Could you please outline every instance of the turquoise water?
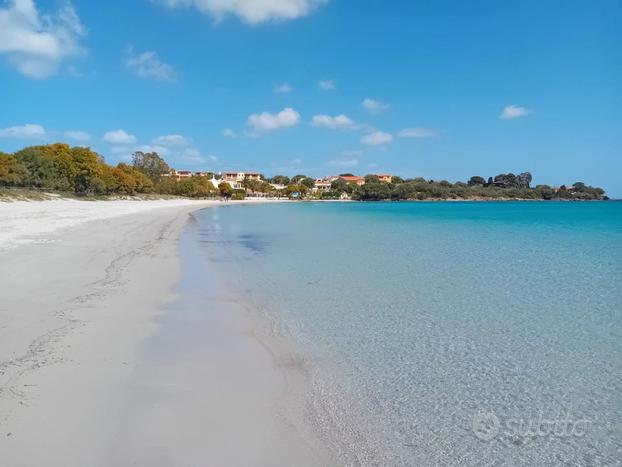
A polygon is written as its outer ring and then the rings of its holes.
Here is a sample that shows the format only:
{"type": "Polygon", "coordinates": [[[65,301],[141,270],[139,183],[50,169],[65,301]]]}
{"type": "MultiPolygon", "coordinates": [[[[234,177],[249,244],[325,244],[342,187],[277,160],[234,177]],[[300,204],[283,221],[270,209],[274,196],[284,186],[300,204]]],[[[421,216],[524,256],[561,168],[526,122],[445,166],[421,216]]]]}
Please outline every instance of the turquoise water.
{"type": "Polygon", "coordinates": [[[198,212],[197,245],[218,272],[232,277],[260,309],[267,310],[304,353],[313,376],[312,398],[308,405],[309,419],[345,465],[619,465],[622,458],[622,203],[501,202],[497,203],[295,203],[215,208],[198,212]]]}

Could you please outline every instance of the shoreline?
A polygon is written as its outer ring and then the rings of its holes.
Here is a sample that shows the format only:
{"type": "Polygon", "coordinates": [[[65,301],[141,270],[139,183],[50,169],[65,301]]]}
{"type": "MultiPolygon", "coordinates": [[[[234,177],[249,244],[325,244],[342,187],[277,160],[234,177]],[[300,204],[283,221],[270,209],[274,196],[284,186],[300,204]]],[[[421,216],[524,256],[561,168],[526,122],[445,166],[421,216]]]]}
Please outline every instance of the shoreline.
{"type": "MultiPolygon", "coordinates": [[[[130,395],[126,403],[124,427],[111,448],[110,465],[130,459],[138,465],[161,466],[188,465],[324,466],[337,464],[308,424],[305,412],[311,390],[311,380],[304,358],[288,338],[277,331],[270,315],[262,311],[231,274],[223,273],[222,258],[216,262],[203,258],[193,213],[179,240],[181,275],[175,287],[175,298],[166,304],[158,318],[158,329],[143,342],[140,360],[130,381],[130,395]],[[159,456],[152,456],[157,448],[159,456]]],[[[218,255],[227,253],[219,248],[218,255]]]]}
{"type": "MultiPolygon", "coordinates": [[[[0,249],[3,268],[1,281],[8,292],[0,304],[0,447],[4,465],[107,466],[113,441],[123,430],[123,421],[127,419],[129,389],[141,364],[143,345],[163,331],[162,320],[167,318],[165,309],[177,298],[173,287],[180,275],[179,238],[193,211],[225,203],[194,202],[150,209],[106,218],[86,220],[29,237],[30,230],[15,228],[19,223],[14,219],[11,248],[0,249]]],[[[263,359],[264,368],[273,371],[273,377],[265,383],[271,388],[279,388],[283,376],[274,358],[263,359]]],[[[291,457],[300,458],[300,446],[292,442],[291,457]]],[[[237,314],[243,327],[250,324],[248,314],[237,314]]],[[[247,440],[250,446],[259,442],[251,432],[247,440]]],[[[254,421],[274,415],[268,411],[254,421]]],[[[228,446],[227,452],[233,453],[241,449],[228,446]]],[[[171,427],[165,422],[161,427],[165,431],[171,427]]],[[[205,459],[199,456],[194,458],[197,463],[205,459]]],[[[188,428],[180,433],[191,434],[188,428]]],[[[235,358],[235,353],[223,357],[235,358]]]]}

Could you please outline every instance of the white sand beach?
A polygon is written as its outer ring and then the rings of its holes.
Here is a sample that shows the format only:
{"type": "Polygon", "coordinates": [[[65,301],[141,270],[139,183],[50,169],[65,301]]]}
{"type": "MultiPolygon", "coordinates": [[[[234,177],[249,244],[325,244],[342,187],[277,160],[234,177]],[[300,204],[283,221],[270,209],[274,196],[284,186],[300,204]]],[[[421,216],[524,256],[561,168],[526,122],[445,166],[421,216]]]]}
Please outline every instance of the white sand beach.
{"type": "Polygon", "coordinates": [[[191,362],[162,372],[139,359],[144,340],[160,332],[162,305],[174,298],[171,291],[179,272],[176,241],[191,211],[220,203],[216,201],[58,201],[0,203],[0,464],[7,467],[20,466],[188,465],[327,465],[320,455],[275,416],[274,407],[280,403],[290,384],[273,353],[248,330],[253,326],[245,312],[225,307],[210,319],[214,322],[201,355],[206,360],[191,362]],[[150,406],[142,396],[141,385],[167,389],[167,397],[150,406]],[[200,378],[195,375],[198,365],[204,370],[200,378]]]}

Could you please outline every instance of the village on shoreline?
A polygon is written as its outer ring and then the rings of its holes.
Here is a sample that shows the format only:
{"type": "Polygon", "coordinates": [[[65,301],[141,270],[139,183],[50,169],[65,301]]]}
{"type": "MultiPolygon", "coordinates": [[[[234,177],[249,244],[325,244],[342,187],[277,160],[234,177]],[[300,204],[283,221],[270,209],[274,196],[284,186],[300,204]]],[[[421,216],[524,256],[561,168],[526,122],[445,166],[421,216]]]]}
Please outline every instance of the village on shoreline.
{"type": "Polygon", "coordinates": [[[86,147],[74,147],[61,143],[47,145],[27,147],[12,154],[0,153],[0,187],[10,199],[11,190],[31,190],[40,192],[70,193],[76,196],[112,196],[161,195],[194,198],[218,198],[239,200],[247,198],[270,198],[304,200],[358,200],[363,201],[398,200],[609,200],[603,189],[576,182],[558,186],[541,185],[531,186],[532,176],[529,172],[499,174],[493,177],[472,176],[467,182],[456,182],[429,180],[419,177],[411,179],[385,173],[361,176],[350,173],[314,178],[301,174],[293,176],[277,175],[269,178],[258,172],[223,172],[176,170],[170,167],[158,153],[134,152],[131,164],[120,163],[115,166],[107,165],[100,155],[86,147]]]}

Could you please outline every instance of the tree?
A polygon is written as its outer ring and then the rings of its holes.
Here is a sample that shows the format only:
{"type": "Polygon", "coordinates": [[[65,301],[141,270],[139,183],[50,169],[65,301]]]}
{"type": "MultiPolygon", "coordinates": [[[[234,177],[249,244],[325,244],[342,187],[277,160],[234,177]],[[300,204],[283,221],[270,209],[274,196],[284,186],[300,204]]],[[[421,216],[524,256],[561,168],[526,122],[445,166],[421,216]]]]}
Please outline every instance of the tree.
{"type": "MultiPolygon", "coordinates": [[[[303,180],[307,180],[307,179],[311,180],[312,183],[313,182],[313,179],[303,174],[298,174],[291,178],[290,183],[291,184],[299,184],[303,182],[303,180]]],[[[313,184],[311,184],[310,188],[311,186],[312,188],[313,184]]],[[[308,184],[310,182],[305,182],[308,184]]]]}
{"type": "Polygon", "coordinates": [[[339,192],[344,192],[351,193],[352,191],[350,184],[343,179],[341,178],[337,178],[331,182],[331,190],[333,190],[339,192]]]}
{"type": "Polygon", "coordinates": [[[246,195],[245,191],[244,190],[236,189],[232,191],[231,198],[233,200],[244,200],[246,195]]]}
{"type": "Polygon", "coordinates": [[[307,189],[311,189],[313,188],[315,183],[313,179],[309,177],[305,177],[305,178],[299,180],[299,184],[307,188],[307,189]]]}
{"type": "Polygon", "coordinates": [[[467,184],[469,186],[476,186],[480,185],[483,186],[486,184],[486,180],[483,177],[479,176],[472,176],[469,180],[467,184]]]}
{"type": "Polygon", "coordinates": [[[284,175],[276,175],[271,179],[271,183],[283,185],[288,185],[290,182],[290,178],[284,175]]]}
{"type": "Polygon", "coordinates": [[[28,175],[28,171],[24,165],[22,164],[13,156],[0,152],[0,186],[13,186],[22,184],[28,175]]]}
{"type": "Polygon", "coordinates": [[[291,198],[301,198],[305,196],[308,190],[308,186],[301,184],[291,183],[287,186],[286,190],[287,196],[291,198]]]}
{"type": "Polygon", "coordinates": [[[87,195],[104,191],[105,189],[105,184],[100,178],[103,174],[103,167],[100,156],[88,148],[82,147],[71,148],[71,156],[73,163],[75,172],[74,181],[74,193],[87,195]]]}
{"type": "Polygon", "coordinates": [[[24,165],[28,170],[29,175],[23,185],[45,189],[63,191],[74,190],[75,166],[71,154],[71,149],[69,145],[59,143],[55,144],[27,147],[19,151],[14,154],[18,161],[24,165]]]}
{"type": "Polygon", "coordinates": [[[379,179],[377,175],[369,174],[364,176],[365,181],[366,185],[368,183],[375,183],[379,182],[379,179]]]}
{"type": "Polygon", "coordinates": [[[178,185],[178,194],[189,197],[200,198],[204,198],[214,196],[218,191],[207,177],[195,176],[190,178],[186,178],[180,181],[178,185]]]}
{"type": "Polygon", "coordinates": [[[143,173],[152,180],[153,184],[159,182],[163,175],[168,174],[172,171],[169,166],[158,153],[155,152],[145,153],[141,151],[136,151],[133,155],[133,167],[143,173]]]}
{"type": "Polygon", "coordinates": [[[223,183],[220,183],[218,188],[219,188],[220,195],[225,198],[229,198],[233,195],[233,190],[230,184],[226,182],[221,182],[223,183]]]}
{"type": "Polygon", "coordinates": [[[354,194],[354,198],[362,200],[383,200],[391,198],[391,191],[389,185],[385,183],[375,182],[370,183],[366,183],[362,186],[358,186],[354,194]]]}
{"type": "MultiPolygon", "coordinates": [[[[150,178],[145,174],[137,169],[124,163],[119,163],[116,169],[123,174],[117,174],[117,177],[126,181],[132,186],[132,191],[122,191],[130,194],[135,192],[140,193],[145,193],[153,191],[154,185],[150,178]]],[[[130,185],[125,185],[126,189],[130,185]]]]}
{"type": "Polygon", "coordinates": [[[28,174],[23,181],[23,185],[35,188],[48,188],[52,190],[55,176],[55,170],[51,161],[43,158],[32,148],[25,148],[15,153],[14,158],[27,169],[28,174]]]}

